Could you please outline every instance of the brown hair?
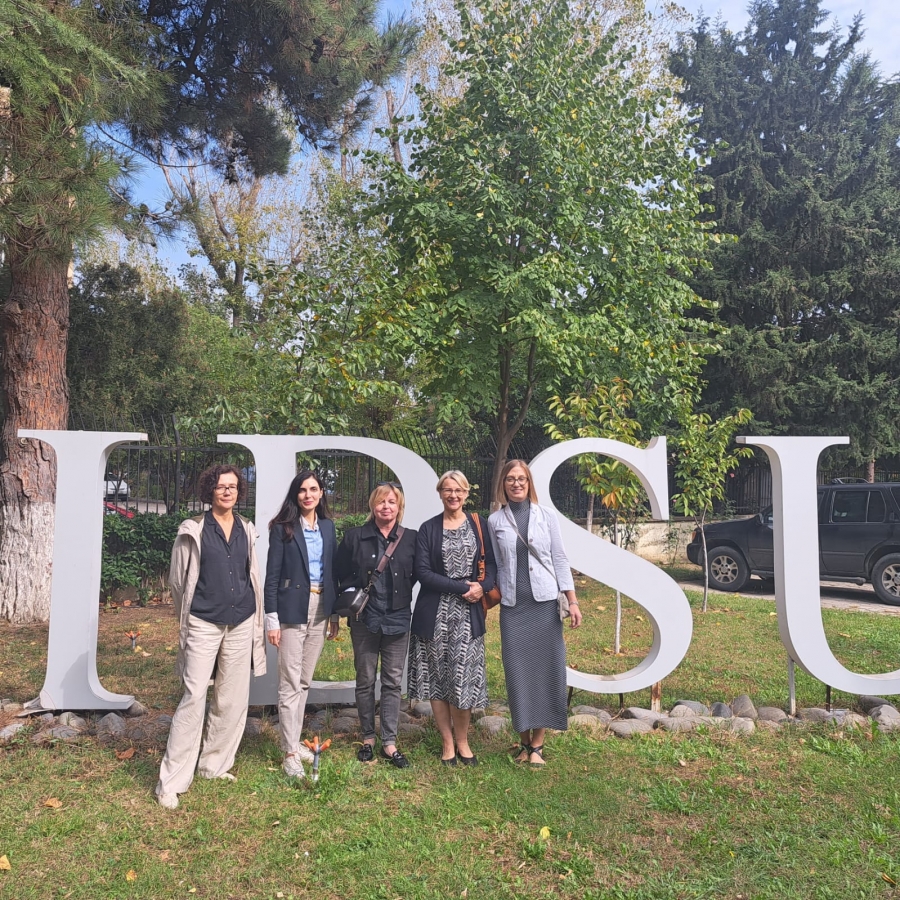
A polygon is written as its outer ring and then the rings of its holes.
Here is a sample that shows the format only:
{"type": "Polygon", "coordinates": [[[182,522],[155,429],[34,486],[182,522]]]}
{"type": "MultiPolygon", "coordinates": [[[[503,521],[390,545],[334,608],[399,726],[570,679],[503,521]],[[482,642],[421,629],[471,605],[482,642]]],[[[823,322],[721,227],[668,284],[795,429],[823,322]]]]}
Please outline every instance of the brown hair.
{"type": "Polygon", "coordinates": [[[201,473],[198,480],[198,491],[201,502],[212,504],[214,492],[221,475],[226,474],[234,474],[238,480],[238,501],[245,500],[247,493],[247,480],[240,468],[230,464],[217,464],[208,468],[201,473]]]}
{"type": "Polygon", "coordinates": [[[506,462],[501,471],[497,492],[494,500],[502,505],[506,505],[509,501],[505,487],[505,480],[511,470],[518,467],[524,470],[528,478],[528,498],[532,503],[537,504],[538,500],[535,490],[531,471],[527,463],[520,459],[513,459],[506,462]]]}

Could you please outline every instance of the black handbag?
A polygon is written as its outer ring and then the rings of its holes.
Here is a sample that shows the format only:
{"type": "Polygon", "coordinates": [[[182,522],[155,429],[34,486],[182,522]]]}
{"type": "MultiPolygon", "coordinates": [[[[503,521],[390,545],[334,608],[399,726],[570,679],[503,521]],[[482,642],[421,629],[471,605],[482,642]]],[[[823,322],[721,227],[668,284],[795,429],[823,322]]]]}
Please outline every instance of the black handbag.
{"type": "Polygon", "coordinates": [[[402,526],[398,526],[396,539],[387,547],[385,552],[371,576],[366,586],[353,592],[345,591],[339,596],[332,614],[344,617],[353,617],[357,621],[370,600],[370,591],[376,579],[384,570],[394,553],[405,531],[402,526]]]}

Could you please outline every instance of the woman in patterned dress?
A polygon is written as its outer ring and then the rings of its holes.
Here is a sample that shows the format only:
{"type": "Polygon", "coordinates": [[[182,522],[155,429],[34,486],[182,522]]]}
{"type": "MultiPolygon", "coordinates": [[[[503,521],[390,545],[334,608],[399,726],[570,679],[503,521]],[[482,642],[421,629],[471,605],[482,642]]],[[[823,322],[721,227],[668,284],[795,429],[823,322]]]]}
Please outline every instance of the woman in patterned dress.
{"type": "Polygon", "coordinates": [[[499,501],[503,506],[489,517],[491,537],[497,554],[498,580],[502,596],[500,618],[501,647],[509,703],[514,729],[520,733],[521,744],[515,761],[540,766],[544,764],[543,748],[546,729],[566,730],[567,717],[565,646],[557,600],[560,591],[565,591],[569,601],[571,627],[579,627],[582,617],[575,593],[571,570],[562,542],[555,512],[539,506],[528,465],[520,460],[511,460],[505,464],[501,474],[499,501]]]}
{"type": "Polygon", "coordinates": [[[416,576],[422,586],[413,617],[409,657],[408,691],[410,699],[430,699],[436,725],[442,737],[442,762],[446,765],[477,765],[477,759],[469,746],[468,732],[472,710],[487,704],[484,639],[485,619],[481,598],[494,584],[496,570],[492,548],[485,523],[475,521],[474,516],[463,511],[470,485],[462,471],[451,470],[440,477],[437,487],[444,509],[442,513],[424,523],[419,530],[416,557],[416,576]],[[479,566],[483,555],[485,580],[478,582],[479,566]]]}

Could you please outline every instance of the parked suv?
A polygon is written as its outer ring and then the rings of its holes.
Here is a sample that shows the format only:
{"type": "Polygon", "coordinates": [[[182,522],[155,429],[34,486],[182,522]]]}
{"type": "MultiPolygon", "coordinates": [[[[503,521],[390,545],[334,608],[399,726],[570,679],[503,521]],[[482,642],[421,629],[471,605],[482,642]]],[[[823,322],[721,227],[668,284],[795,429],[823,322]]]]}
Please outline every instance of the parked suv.
{"type": "MultiPolygon", "coordinates": [[[[900,484],[849,484],[837,483],[818,487],[818,503],[820,579],[830,581],[841,581],[858,584],[871,583],[881,601],[900,606],[900,484]]],[[[752,575],[774,578],[772,511],[770,507],[754,517],[710,524],[705,527],[710,585],[720,590],[739,591],[746,585],[752,575]]],[[[692,563],[702,566],[702,543],[699,527],[694,532],[686,553],[692,563]]]]}

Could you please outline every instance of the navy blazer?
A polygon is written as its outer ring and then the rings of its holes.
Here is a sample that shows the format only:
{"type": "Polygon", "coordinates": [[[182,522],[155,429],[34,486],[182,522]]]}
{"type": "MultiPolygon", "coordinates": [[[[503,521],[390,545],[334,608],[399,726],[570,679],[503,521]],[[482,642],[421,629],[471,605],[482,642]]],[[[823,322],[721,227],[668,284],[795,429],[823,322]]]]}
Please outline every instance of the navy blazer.
{"type": "MultiPolygon", "coordinates": [[[[467,581],[476,581],[482,545],[478,540],[478,530],[475,525],[472,514],[466,512],[466,517],[476,537],[477,548],[470,577],[465,580],[450,579],[446,574],[443,559],[443,512],[423,523],[418,533],[415,568],[416,577],[421,586],[412,621],[411,632],[427,640],[433,639],[437,612],[441,594],[446,593],[461,595],[469,591],[467,581]]],[[[485,593],[495,585],[497,570],[493,549],[486,520],[481,518],[481,531],[484,539],[485,579],[482,584],[485,593]]],[[[481,602],[469,604],[470,619],[473,639],[482,636],[486,631],[484,611],[481,602]]]]}
{"type": "MultiPolygon", "coordinates": [[[[271,527],[264,590],[265,613],[277,612],[281,624],[307,624],[310,587],[308,551],[301,521],[295,525],[293,539],[285,542],[283,526],[277,524],[271,527]]],[[[319,517],[318,524],[323,539],[322,584],[323,593],[321,597],[326,615],[330,615],[335,605],[336,589],[333,564],[337,547],[334,521],[319,517]]]]}

